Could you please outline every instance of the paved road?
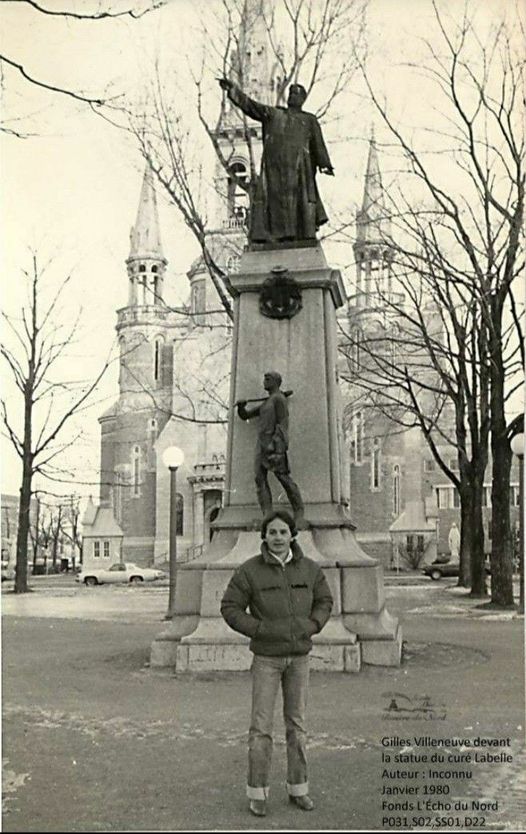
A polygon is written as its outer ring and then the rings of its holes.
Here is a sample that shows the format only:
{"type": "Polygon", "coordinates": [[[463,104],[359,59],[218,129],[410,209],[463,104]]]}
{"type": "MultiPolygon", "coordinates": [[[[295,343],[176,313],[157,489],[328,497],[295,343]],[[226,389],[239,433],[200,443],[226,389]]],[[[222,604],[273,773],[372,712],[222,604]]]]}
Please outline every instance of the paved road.
{"type": "MultiPolygon", "coordinates": [[[[73,577],[72,576],[37,577],[31,582],[32,592],[28,594],[16,595],[12,592],[12,584],[4,582],[2,588],[2,614],[6,616],[126,621],[158,622],[163,620],[168,605],[168,586],[166,582],[147,583],[135,586],[124,586],[104,585],[96,587],[86,587],[75,582],[73,577]]],[[[421,581],[402,584],[404,579],[398,578],[393,584],[387,584],[385,589],[387,604],[392,613],[399,617],[418,616],[433,611],[434,616],[449,618],[460,615],[474,617],[482,617],[482,612],[478,610],[479,600],[470,600],[467,590],[456,587],[454,578],[435,582],[425,578],[421,581]]],[[[487,615],[499,619],[510,619],[515,615],[511,612],[487,615]]]]}
{"type": "MultiPolygon", "coordinates": [[[[36,589],[51,587],[76,587],[75,574],[71,573],[63,573],[33,576],[29,576],[29,586],[36,589]]],[[[432,580],[418,572],[414,573],[388,573],[384,574],[384,578],[386,586],[395,585],[411,585],[415,584],[430,585],[435,584],[432,580]]],[[[2,591],[8,591],[12,589],[13,585],[13,580],[7,580],[2,583],[2,591]]],[[[168,577],[164,580],[158,580],[154,583],[156,587],[164,586],[168,587],[168,577]]],[[[457,580],[442,580],[440,584],[446,581],[454,582],[457,580]]]]}
{"type": "MultiPolygon", "coordinates": [[[[5,589],[2,595],[2,614],[6,616],[102,620],[155,622],[162,620],[167,610],[168,596],[168,586],[156,584],[124,587],[112,586],[86,587],[64,582],[52,584],[35,583],[33,593],[17,595],[5,589]]],[[[386,596],[391,607],[398,611],[409,610],[413,607],[427,607],[436,596],[444,593],[446,586],[430,583],[423,585],[393,586],[386,588],[386,596]]]]}

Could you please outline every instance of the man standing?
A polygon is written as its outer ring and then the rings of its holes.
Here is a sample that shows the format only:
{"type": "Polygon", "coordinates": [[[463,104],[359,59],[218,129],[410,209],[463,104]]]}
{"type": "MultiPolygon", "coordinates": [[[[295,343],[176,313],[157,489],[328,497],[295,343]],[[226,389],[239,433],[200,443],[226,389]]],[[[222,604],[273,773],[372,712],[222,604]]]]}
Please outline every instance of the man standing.
{"type": "Polygon", "coordinates": [[[334,172],[323,138],[320,126],[315,115],[301,110],[307,95],[305,88],[297,83],[289,87],[288,108],[265,105],[255,101],[243,93],[240,88],[228,79],[219,79],[220,87],[226,91],[231,101],[248,116],[263,123],[263,149],[260,174],[251,203],[249,238],[251,242],[293,241],[315,239],[317,228],[328,220],[318,192],[315,179],[317,170],[332,176],[334,172]]]}
{"type": "Polygon", "coordinates": [[[231,628],[251,638],[250,648],[254,655],[252,670],[252,711],[249,739],[247,792],[250,812],[257,816],[266,816],[273,740],[272,736],[274,707],[278,689],[281,682],[287,747],[287,787],[289,798],[298,808],[308,811],[315,808],[309,794],[307,772],[305,719],[309,671],[309,653],[312,647],[311,636],[320,631],[330,617],[333,601],[327,582],[320,566],[305,556],[295,541],[296,531],[293,519],[285,511],[274,511],[264,519],[261,530],[262,544],[260,553],[247,561],[235,572],[224,594],[221,605],[221,614],[231,628]]]}
{"type": "Polygon", "coordinates": [[[268,472],[272,471],[285,490],[293,510],[297,524],[303,524],[304,505],[298,486],[291,478],[288,460],[288,407],[286,398],[280,389],[282,378],[277,371],[269,371],[264,374],[263,386],[269,395],[260,406],[250,409],[246,408],[246,400],[237,400],[238,416],[245,421],[255,416],[259,417],[255,459],[255,478],[258,501],[264,516],[272,509],[272,496],[268,482],[268,472]]]}

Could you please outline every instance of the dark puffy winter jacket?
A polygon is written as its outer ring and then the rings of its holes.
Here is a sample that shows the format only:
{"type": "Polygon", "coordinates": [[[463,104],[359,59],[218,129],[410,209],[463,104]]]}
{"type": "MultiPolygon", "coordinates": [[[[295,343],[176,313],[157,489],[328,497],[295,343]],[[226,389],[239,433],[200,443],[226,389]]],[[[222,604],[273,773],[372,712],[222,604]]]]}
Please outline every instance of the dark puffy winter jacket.
{"type": "Polygon", "coordinates": [[[330,590],[322,570],[316,562],[304,556],[299,546],[294,542],[291,547],[293,559],[284,566],[269,554],[266,543],[262,544],[261,553],[247,561],[236,570],[227,587],[221,603],[221,615],[232,629],[251,638],[250,648],[255,654],[272,656],[301,655],[309,653],[312,647],[311,636],[322,629],[329,618],[333,602],[330,590]]]}

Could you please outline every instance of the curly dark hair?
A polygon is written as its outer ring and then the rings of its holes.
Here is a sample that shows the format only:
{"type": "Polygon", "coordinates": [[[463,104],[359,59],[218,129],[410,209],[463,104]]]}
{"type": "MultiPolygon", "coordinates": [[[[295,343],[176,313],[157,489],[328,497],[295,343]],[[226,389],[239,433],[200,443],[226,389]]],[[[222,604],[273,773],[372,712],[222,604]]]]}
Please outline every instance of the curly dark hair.
{"type": "Polygon", "coordinates": [[[261,538],[265,540],[268,524],[276,518],[278,518],[285,522],[289,528],[292,538],[296,537],[298,531],[297,530],[294,519],[291,514],[284,510],[274,510],[265,516],[262,522],[261,529],[261,538]]]}

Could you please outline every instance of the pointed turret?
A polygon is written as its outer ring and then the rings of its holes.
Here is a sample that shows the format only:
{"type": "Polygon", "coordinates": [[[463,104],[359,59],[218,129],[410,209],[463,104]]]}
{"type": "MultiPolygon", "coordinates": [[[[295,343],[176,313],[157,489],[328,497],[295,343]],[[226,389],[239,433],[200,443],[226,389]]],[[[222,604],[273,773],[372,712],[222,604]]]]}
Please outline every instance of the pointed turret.
{"type": "Polygon", "coordinates": [[[362,206],[357,216],[357,242],[367,242],[384,243],[390,238],[390,225],[385,204],[383,187],[378,156],[378,152],[374,135],[374,128],[371,133],[365,178],[364,193],[362,206]]]}
{"type": "Polygon", "coordinates": [[[160,230],[156,194],[153,181],[153,174],[147,162],[143,179],[136,219],[135,223],[130,232],[130,253],[129,258],[156,258],[164,261],[160,236],[160,230]]]}
{"type": "Polygon", "coordinates": [[[143,179],[135,224],[130,231],[130,252],[127,263],[130,286],[128,305],[133,306],[156,305],[162,303],[163,277],[167,262],[162,250],[157,202],[153,179],[153,173],[147,163],[143,179]]]}

